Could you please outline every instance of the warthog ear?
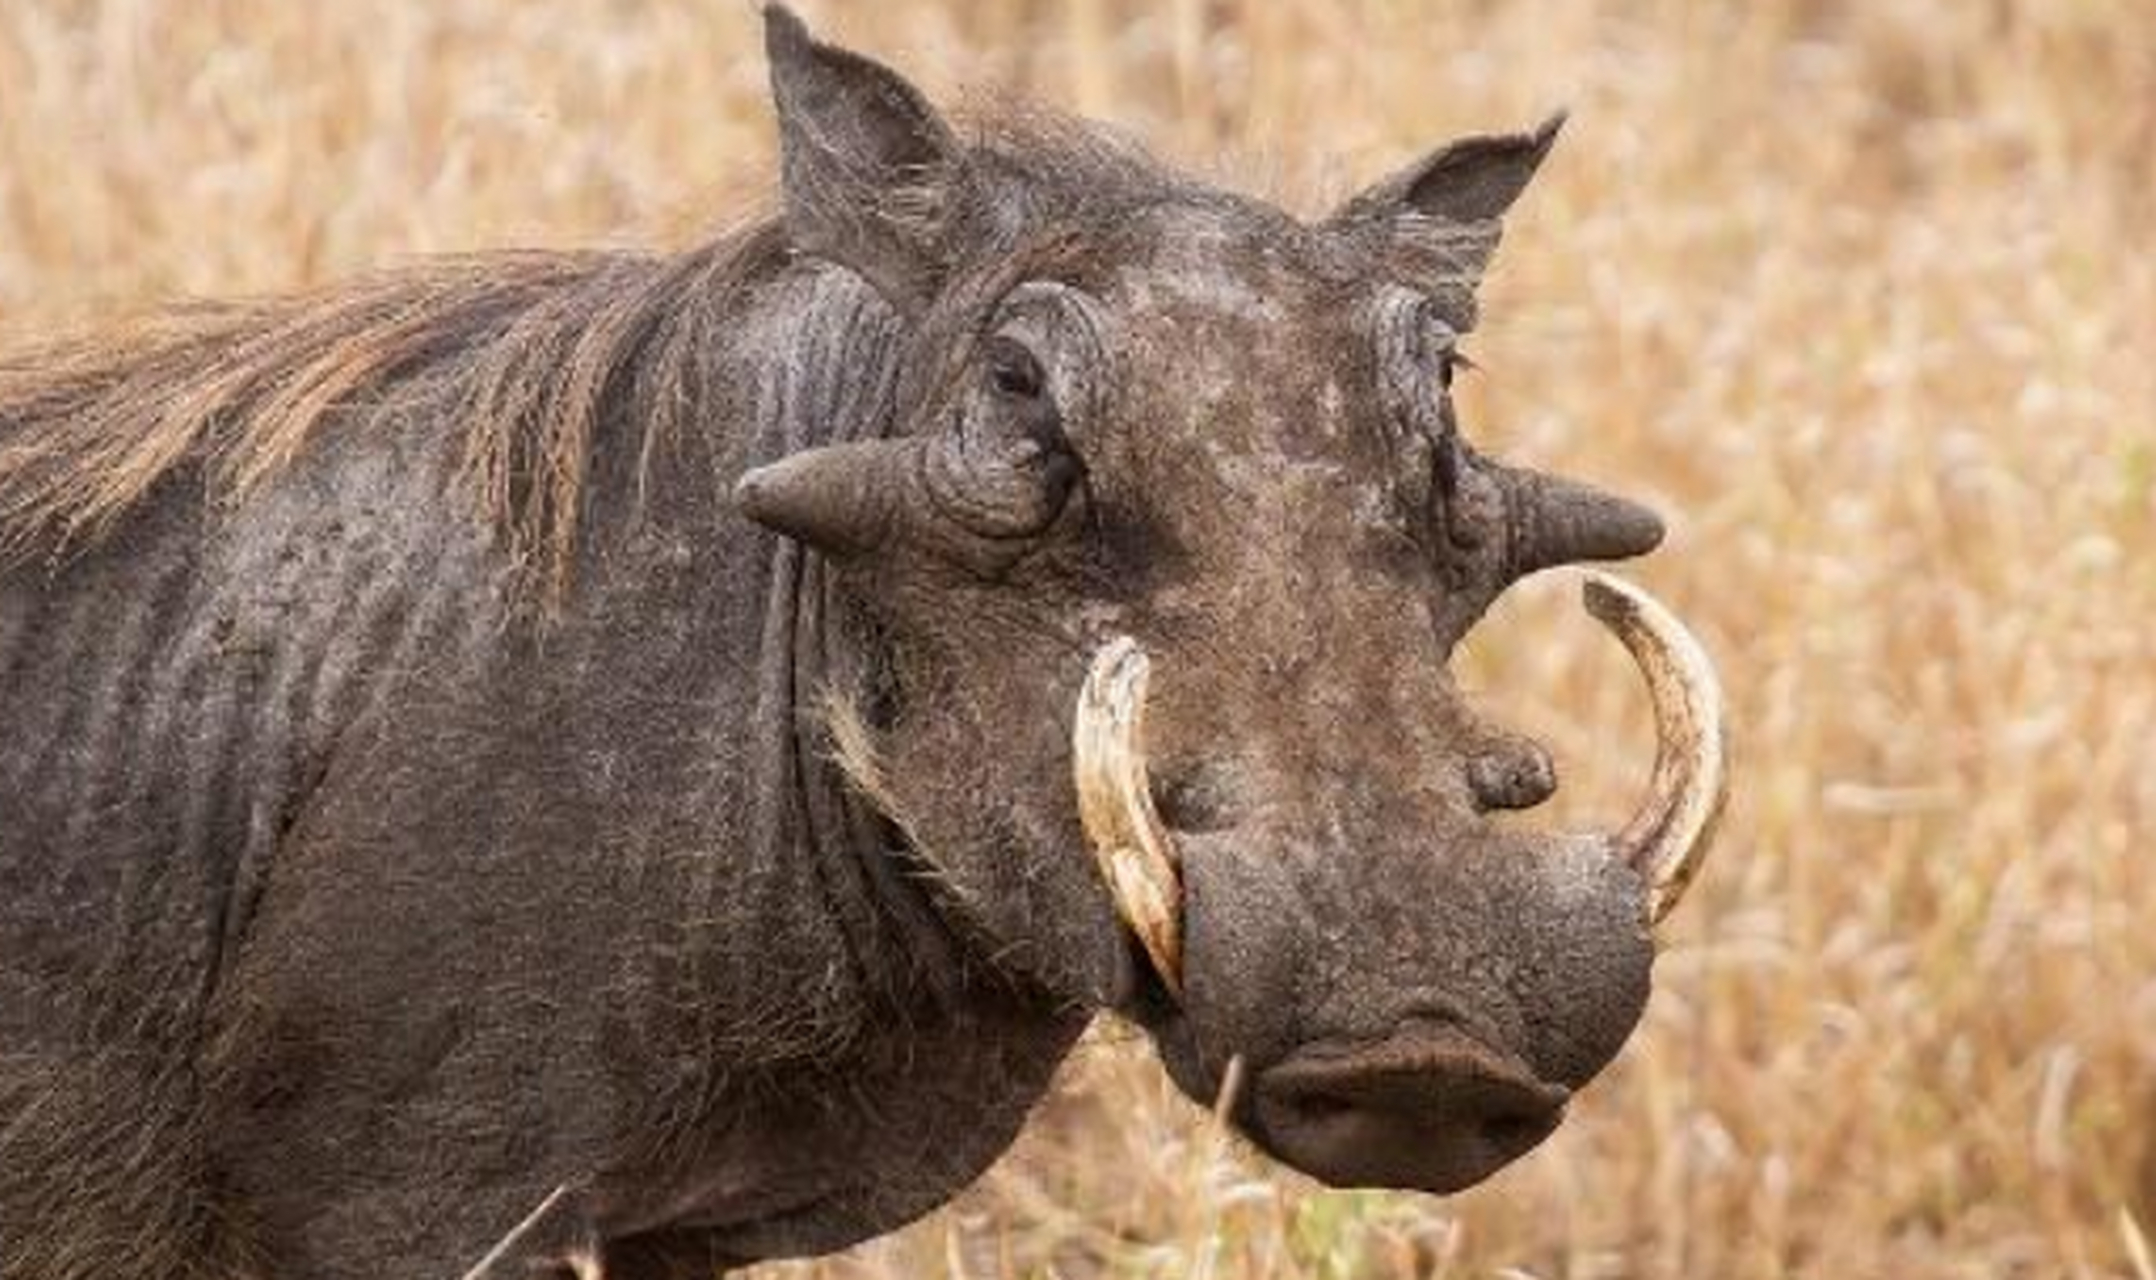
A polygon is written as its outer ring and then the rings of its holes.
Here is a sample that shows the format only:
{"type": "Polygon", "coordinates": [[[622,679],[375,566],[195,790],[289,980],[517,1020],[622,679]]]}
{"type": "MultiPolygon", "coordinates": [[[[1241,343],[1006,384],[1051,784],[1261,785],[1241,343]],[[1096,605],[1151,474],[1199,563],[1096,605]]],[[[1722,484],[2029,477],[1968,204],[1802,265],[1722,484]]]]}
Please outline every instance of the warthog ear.
{"type": "Polygon", "coordinates": [[[764,10],[767,54],[779,127],[787,226],[800,249],[838,262],[865,277],[900,311],[918,313],[948,274],[954,230],[964,219],[973,193],[965,152],[955,134],[916,88],[892,70],[864,56],[815,40],[799,17],[775,3],[764,10]]]}
{"type": "Polygon", "coordinates": [[[1566,117],[1560,111],[1531,132],[1463,138],[1446,145],[1347,201],[1327,221],[1328,228],[1371,241],[1414,282],[1434,292],[1471,294],[1489,265],[1499,240],[1501,219],[1522,193],[1553,146],[1566,117]]]}

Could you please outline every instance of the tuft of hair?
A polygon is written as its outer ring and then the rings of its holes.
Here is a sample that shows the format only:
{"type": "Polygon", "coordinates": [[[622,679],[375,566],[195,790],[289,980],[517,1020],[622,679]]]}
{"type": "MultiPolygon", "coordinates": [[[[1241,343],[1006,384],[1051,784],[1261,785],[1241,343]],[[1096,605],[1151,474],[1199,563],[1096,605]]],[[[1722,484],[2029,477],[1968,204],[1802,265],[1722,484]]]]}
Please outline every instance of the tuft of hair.
{"type": "MultiPolygon", "coordinates": [[[[437,259],[300,295],[244,302],[186,304],[57,341],[0,352],[0,569],[43,555],[57,562],[95,543],[157,490],[188,477],[211,510],[230,509],[289,467],[314,440],[346,418],[383,423],[414,402],[462,426],[461,477],[524,580],[539,580],[554,601],[570,586],[596,433],[609,418],[635,409],[648,446],[693,411],[695,358],[749,283],[787,254],[783,222],[765,220],[675,256],[620,252],[503,252],[437,259]]],[[[963,116],[977,164],[1010,177],[1065,224],[1114,229],[1130,208],[1164,200],[1229,198],[1161,164],[1128,139],[1086,122],[1006,102],[963,116]]]]}
{"type": "Polygon", "coordinates": [[[937,891],[959,902],[970,902],[971,896],[961,884],[946,874],[934,848],[924,840],[923,832],[891,785],[876,734],[855,699],[842,691],[826,687],[815,701],[828,749],[827,758],[836,765],[847,782],[866,803],[895,827],[924,870],[922,878],[933,881],[937,891]]]}
{"type": "Polygon", "coordinates": [[[181,983],[175,972],[137,973],[124,991],[80,993],[60,1000],[16,974],[0,973],[0,1009],[38,1012],[32,1017],[0,1022],[0,1280],[223,1280],[257,1273],[246,1254],[245,1226],[219,1198],[209,1162],[197,1067],[187,1054],[196,1026],[172,993],[181,983]]]}
{"type": "Polygon", "coordinates": [[[856,699],[837,689],[824,689],[815,704],[829,745],[828,759],[837,766],[849,785],[876,811],[895,825],[903,833],[912,847],[919,849],[918,832],[890,784],[876,737],[856,699]]]}
{"type": "Polygon", "coordinates": [[[594,434],[633,398],[648,407],[647,430],[673,430],[701,335],[731,300],[736,284],[777,254],[777,232],[767,224],[671,257],[621,252],[499,253],[440,259],[299,296],[232,304],[181,305],[107,329],[0,354],[0,567],[41,555],[58,560],[94,543],[159,487],[189,475],[212,508],[232,507],[291,464],[314,439],[341,419],[386,420],[385,410],[421,400],[462,424],[461,476],[518,568],[557,595],[570,581],[594,434]]]}

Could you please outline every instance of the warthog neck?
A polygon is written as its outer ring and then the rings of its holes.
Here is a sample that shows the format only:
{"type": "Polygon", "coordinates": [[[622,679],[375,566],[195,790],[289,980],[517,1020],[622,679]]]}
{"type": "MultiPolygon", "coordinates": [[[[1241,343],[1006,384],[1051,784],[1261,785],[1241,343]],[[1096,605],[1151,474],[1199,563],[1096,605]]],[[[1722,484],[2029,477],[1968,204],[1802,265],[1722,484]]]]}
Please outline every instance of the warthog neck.
{"type": "MultiPolygon", "coordinates": [[[[623,1257],[742,1261],[843,1247],[925,1213],[978,1175],[1009,1143],[1088,1017],[1064,1001],[1014,983],[943,915],[930,890],[931,870],[876,803],[848,729],[874,729],[889,713],[891,662],[875,622],[830,562],[792,540],[758,535],[747,554],[758,558],[760,633],[748,702],[739,738],[752,774],[737,784],[749,822],[746,840],[724,864],[728,882],[708,884],[709,918],[724,930],[749,925],[750,941],[705,934],[720,998],[732,1010],[769,1006],[762,1024],[731,1029],[759,1052],[705,1064],[701,1116],[597,1177],[571,1210],[623,1257]],[[742,895],[757,894],[770,910],[743,917],[742,895]]],[[[742,323],[724,383],[757,387],[728,471],[808,447],[873,437],[886,431],[898,334],[894,317],[855,279],[825,267],[792,271],[742,323]]]]}

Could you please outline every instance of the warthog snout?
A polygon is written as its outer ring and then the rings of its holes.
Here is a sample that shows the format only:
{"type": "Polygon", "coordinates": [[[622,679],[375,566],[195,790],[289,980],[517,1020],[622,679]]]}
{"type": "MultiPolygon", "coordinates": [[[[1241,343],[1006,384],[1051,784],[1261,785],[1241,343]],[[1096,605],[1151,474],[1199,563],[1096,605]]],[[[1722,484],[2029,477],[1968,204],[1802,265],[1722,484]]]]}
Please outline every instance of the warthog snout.
{"type": "MultiPolygon", "coordinates": [[[[1473,1184],[1537,1145],[1561,1120],[1568,1098],[1614,1055],[1644,1003],[1649,933],[1680,898],[1705,856],[1727,789],[1719,682],[1696,642],[1668,611],[1631,585],[1598,574],[1587,580],[1586,607],[1627,645],[1645,675],[1659,733],[1653,783],[1641,813],[1614,834],[1538,837],[1488,828],[1479,811],[1535,804],[1555,785],[1547,755],[1528,743],[1464,757],[1466,810],[1431,809],[1428,843],[1401,836],[1403,802],[1340,801],[1323,824],[1282,827],[1279,817],[1185,825],[1187,782],[1159,797],[1149,775],[1145,726],[1151,666],[1140,644],[1123,636],[1099,650],[1078,700],[1072,750],[1080,813],[1103,880],[1158,977],[1162,1006],[1150,1011],[1173,1069],[1193,1094],[1228,1091],[1228,1111],[1262,1146],[1330,1183],[1454,1191],[1473,1184]],[[1247,1084],[1222,1064],[1240,1059],[1251,1074],[1247,1084]]],[[[1367,797],[1354,778],[1334,790],[1367,797]]]]}

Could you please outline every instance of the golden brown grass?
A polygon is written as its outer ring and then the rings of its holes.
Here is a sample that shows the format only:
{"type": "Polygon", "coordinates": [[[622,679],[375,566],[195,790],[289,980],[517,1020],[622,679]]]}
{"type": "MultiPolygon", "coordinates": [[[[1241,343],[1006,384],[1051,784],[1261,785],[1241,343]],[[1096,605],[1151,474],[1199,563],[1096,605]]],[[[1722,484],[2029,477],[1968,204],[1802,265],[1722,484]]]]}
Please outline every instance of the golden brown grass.
{"type": "MultiPolygon", "coordinates": [[[[1180,0],[969,0],[901,7],[805,5],[827,28],[896,57],[934,88],[1012,89],[1110,117],[1188,161],[1308,207],[1455,131],[1522,124],[1569,103],[1575,124],[1515,228],[1490,296],[1470,420],[1490,445],[1642,490],[1676,516],[1672,546],[1639,572],[1696,623],[1723,663],[1743,739],[1739,794],[1718,861],[1681,917],[1650,1016],[1628,1052],[1541,1153],[1460,1199],[1326,1194],[1232,1150],[1124,1036],[1089,1047],[1020,1150],[960,1205],[898,1238],[801,1270],[828,1276],[1987,1276],[2156,1276],[2156,435],[2156,26],[2144,0],[1772,0],[1722,6],[1698,0],[1180,0]]],[[[21,334],[158,295],[276,290],[433,250],[632,239],[678,242],[759,190],[770,140],[748,3],[450,0],[311,5],[269,0],[11,0],[0,12],[0,327],[21,334]]],[[[1525,590],[1484,628],[1467,675],[1552,743],[1570,774],[1561,819],[1616,812],[1644,776],[1645,710],[1622,665],[1557,584],[1525,590]]]]}

